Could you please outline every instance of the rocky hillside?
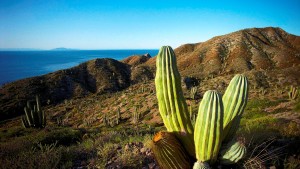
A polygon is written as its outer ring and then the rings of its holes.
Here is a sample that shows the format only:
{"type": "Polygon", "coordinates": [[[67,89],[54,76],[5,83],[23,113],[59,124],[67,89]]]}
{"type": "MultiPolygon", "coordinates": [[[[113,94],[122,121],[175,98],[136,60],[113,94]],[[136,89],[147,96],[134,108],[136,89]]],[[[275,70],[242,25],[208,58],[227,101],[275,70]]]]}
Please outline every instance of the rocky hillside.
{"type": "Polygon", "coordinates": [[[204,76],[210,74],[224,74],[248,71],[253,69],[258,70],[263,70],[282,69],[298,65],[300,64],[300,37],[298,36],[292,35],[279,28],[267,27],[269,28],[260,28],[246,29],[231,33],[226,35],[215,37],[203,43],[189,44],[182,45],[175,50],[177,55],[179,68],[183,75],[187,75],[204,76]]]}
{"type": "MultiPolygon", "coordinates": [[[[260,86],[266,87],[263,82],[268,71],[277,72],[272,74],[272,79],[278,81],[280,78],[282,83],[300,85],[299,79],[300,63],[300,37],[288,33],[279,28],[260,28],[246,29],[231,33],[226,35],[215,37],[205,42],[193,44],[185,44],[174,50],[177,56],[177,63],[181,74],[184,78],[193,77],[193,81],[201,81],[205,79],[220,76],[249,71],[253,71],[252,75],[258,81],[260,86]]],[[[105,93],[110,93],[122,90],[134,84],[145,82],[154,78],[155,70],[155,57],[151,58],[149,54],[132,56],[125,59],[120,62],[112,59],[100,59],[92,60],[69,69],[59,71],[42,76],[22,80],[7,84],[1,87],[0,92],[0,121],[23,114],[23,108],[27,100],[34,98],[35,95],[40,95],[44,105],[48,104],[55,105],[67,99],[82,98],[90,94],[101,95],[105,93]]]]}
{"type": "Polygon", "coordinates": [[[66,99],[77,98],[83,97],[92,93],[100,94],[122,90],[130,85],[130,66],[112,59],[97,59],[83,63],[78,66],[68,69],[59,71],[42,76],[25,79],[4,85],[0,91],[0,106],[1,104],[0,117],[1,120],[16,116],[24,112],[22,107],[26,104],[26,100],[32,99],[36,94],[40,95],[41,99],[44,103],[42,104],[56,104],[66,99]]]}

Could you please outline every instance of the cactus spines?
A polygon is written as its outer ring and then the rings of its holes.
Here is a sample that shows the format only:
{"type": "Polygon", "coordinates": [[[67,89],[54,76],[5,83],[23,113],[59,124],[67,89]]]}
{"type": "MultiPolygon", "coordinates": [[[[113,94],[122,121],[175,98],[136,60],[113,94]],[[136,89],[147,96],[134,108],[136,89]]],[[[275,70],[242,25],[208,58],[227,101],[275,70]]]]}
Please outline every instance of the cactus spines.
{"type": "Polygon", "coordinates": [[[223,139],[225,142],[229,142],[233,137],[236,132],[240,122],[241,116],[243,112],[247,102],[248,98],[248,81],[245,75],[238,74],[234,76],[234,77],[231,81],[222,98],[224,107],[223,134],[223,139]]]}
{"type": "Polygon", "coordinates": [[[198,161],[194,163],[193,169],[211,169],[208,163],[204,162],[200,162],[198,161]]]}
{"type": "Polygon", "coordinates": [[[154,137],[151,143],[151,148],[154,154],[154,156],[158,163],[161,169],[187,169],[191,168],[191,165],[188,157],[185,150],[182,146],[181,144],[176,137],[174,133],[165,132],[159,131],[154,137]]]}
{"type": "Polygon", "coordinates": [[[220,153],[220,163],[225,165],[237,163],[240,159],[244,158],[246,154],[246,148],[244,144],[239,141],[235,140],[230,141],[220,153]]]}
{"type": "Polygon", "coordinates": [[[46,125],[46,119],[44,111],[42,111],[42,110],[39,98],[40,97],[36,96],[36,105],[35,105],[32,107],[29,100],[27,103],[27,105],[25,108],[24,106],[25,116],[22,117],[22,123],[25,128],[31,127],[38,128],[44,128],[46,125]]]}
{"type": "Polygon", "coordinates": [[[199,107],[198,114],[195,125],[194,136],[196,153],[196,157],[199,162],[207,162],[213,164],[217,159],[219,151],[221,144],[222,138],[221,134],[223,129],[223,105],[221,95],[215,91],[209,90],[204,95],[199,107]]]}
{"type": "Polygon", "coordinates": [[[290,90],[288,93],[289,99],[292,100],[296,100],[298,96],[298,89],[296,87],[292,86],[291,85],[290,90]]]}
{"type": "Polygon", "coordinates": [[[169,45],[161,47],[156,59],[156,65],[157,69],[156,73],[155,82],[156,89],[159,108],[160,113],[162,117],[164,123],[166,127],[169,132],[175,132],[177,136],[190,155],[194,156],[193,127],[190,119],[189,118],[189,114],[186,102],[182,92],[181,83],[181,79],[176,63],[176,58],[175,54],[173,50],[169,45]]]}

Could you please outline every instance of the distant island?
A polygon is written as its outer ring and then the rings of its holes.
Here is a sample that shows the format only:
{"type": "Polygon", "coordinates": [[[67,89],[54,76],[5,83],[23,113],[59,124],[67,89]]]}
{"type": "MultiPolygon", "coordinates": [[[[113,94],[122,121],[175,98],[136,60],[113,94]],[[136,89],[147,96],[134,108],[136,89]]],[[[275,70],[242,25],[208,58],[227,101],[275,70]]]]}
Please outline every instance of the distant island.
{"type": "Polygon", "coordinates": [[[60,51],[73,50],[77,50],[75,49],[71,49],[62,47],[58,47],[60,48],[55,48],[50,50],[60,51]]]}

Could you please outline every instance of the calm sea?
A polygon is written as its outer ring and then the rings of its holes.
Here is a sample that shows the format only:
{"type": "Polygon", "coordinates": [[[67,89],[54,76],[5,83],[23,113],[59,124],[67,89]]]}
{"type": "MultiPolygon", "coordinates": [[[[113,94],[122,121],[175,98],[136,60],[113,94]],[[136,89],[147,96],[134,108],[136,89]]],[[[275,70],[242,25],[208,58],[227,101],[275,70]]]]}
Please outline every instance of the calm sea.
{"type": "Polygon", "coordinates": [[[46,74],[52,72],[62,69],[70,68],[79,64],[86,61],[97,58],[112,58],[117,60],[121,60],[129,56],[134,55],[139,55],[143,54],[148,53],[152,56],[156,56],[159,50],[67,50],[65,51],[0,51],[0,85],[17,80],[25,78],[30,77],[46,74]]]}

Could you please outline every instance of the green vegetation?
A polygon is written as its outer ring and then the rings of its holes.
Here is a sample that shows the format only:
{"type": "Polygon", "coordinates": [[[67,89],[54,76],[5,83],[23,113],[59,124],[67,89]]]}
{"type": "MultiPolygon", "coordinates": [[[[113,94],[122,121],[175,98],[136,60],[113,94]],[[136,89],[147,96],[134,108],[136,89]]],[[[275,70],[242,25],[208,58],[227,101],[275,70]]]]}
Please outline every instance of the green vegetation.
{"type": "Polygon", "coordinates": [[[84,166],[94,168],[105,168],[111,159],[115,159],[111,165],[117,165],[121,167],[140,168],[148,161],[153,160],[150,156],[145,159],[145,152],[149,153],[149,148],[141,152],[140,149],[143,148],[143,143],[147,144],[152,136],[145,128],[141,128],[139,135],[135,135],[135,131],[130,128],[123,128],[119,129],[115,128],[111,131],[104,128],[99,130],[77,130],[66,127],[48,127],[44,130],[30,129],[25,129],[21,127],[17,127],[7,130],[1,130],[0,133],[1,138],[0,147],[0,159],[1,165],[7,168],[43,168],[47,169],[54,168],[68,168],[84,166]],[[16,137],[16,133],[23,133],[23,134],[16,137]]]}

